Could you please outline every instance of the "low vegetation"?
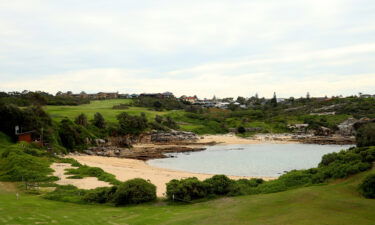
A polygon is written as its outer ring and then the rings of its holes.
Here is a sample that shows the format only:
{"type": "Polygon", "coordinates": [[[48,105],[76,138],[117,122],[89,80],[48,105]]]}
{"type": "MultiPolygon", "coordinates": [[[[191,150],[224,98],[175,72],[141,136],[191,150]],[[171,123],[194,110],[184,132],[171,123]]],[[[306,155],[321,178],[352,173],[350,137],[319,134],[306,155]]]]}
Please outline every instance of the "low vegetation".
{"type": "Polygon", "coordinates": [[[5,146],[2,150],[0,154],[0,181],[19,181],[36,182],[40,182],[53,181],[59,179],[56,177],[50,175],[53,171],[50,167],[51,161],[46,152],[35,146],[31,144],[24,143],[20,143],[15,145],[9,145],[5,146]]]}
{"type": "Polygon", "coordinates": [[[116,179],[115,176],[106,172],[102,169],[97,167],[90,167],[85,165],[81,165],[77,168],[67,169],[65,174],[74,175],[69,178],[78,179],[86,177],[97,177],[98,179],[99,180],[107,182],[111,184],[116,185],[120,184],[121,182],[116,179]]]}
{"type": "Polygon", "coordinates": [[[264,194],[285,191],[293,188],[323,183],[329,181],[330,179],[345,178],[351,175],[356,174],[371,169],[372,164],[375,160],[375,147],[359,147],[341,151],[338,153],[332,153],[324,155],[318,167],[305,170],[294,170],[286,173],[275,180],[265,182],[260,179],[253,179],[249,180],[243,179],[237,180],[232,180],[223,175],[216,175],[211,178],[201,181],[196,178],[189,178],[178,180],[171,180],[167,185],[167,196],[169,200],[178,201],[189,202],[193,200],[200,199],[209,198],[217,196],[231,196],[253,194],[264,194]]]}
{"type": "Polygon", "coordinates": [[[375,197],[375,174],[371,174],[367,176],[360,185],[359,187],[360,191],[364,197],[374,199],[375,197]]]}
{"type": "Polygon", "coordinates": [[[79,189],[74,186],[70,185],[60,185],[53,191],[43,196],[44,198],[52,200],[68,202],[75,203],[88,203],[109,204],[117,206],[120,206],[132,204],[138,204],[146,202],[155,201],[156,199],[156,186],[140,178],[135,178],[122,183],[121,182],[111,187],[102,187],[90,190],[85,190],[79,189]]]}

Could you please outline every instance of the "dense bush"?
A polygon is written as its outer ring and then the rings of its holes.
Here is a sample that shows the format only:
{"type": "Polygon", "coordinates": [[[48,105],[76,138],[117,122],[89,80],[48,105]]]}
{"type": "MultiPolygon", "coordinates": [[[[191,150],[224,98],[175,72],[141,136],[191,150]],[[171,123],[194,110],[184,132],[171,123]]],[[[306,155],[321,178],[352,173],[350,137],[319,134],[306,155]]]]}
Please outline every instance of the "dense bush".
{"type": "Polygon", "coordinates": [[[224,175],[214,175],[214,176],[205,180],[204,182],[207,192],[207,194],[220,195],[226,195],[234,188],[235,182],[224,175]]]}
{"type": "Polygon", "coordinates": [[[112,202],[117,206],[129,204],[135,204],[152,201],[156,199],[156,186],[152,184],[151,183],[139,178],[129,180],[119,185],[114,193],[112,198],[111,201],[112,202]]]}
{"type": "Polygon", "coordinates": [[[53,192],[47,193],[44,197],[48,199],[53,200],[77,203],[97,203],[102,204],[106,203],[111,204],[118,206],[130,204],[137,204],[156,200],[156,186],[140,178],[136,178],[125,182],[115,186],[109,187],[100,187],[95,189],[89,190],[83,190],[71,185],[59,185],[53,192]]]}
{"type": "Polygon", "coordinates": [[[87,140],[89,140],[93,138],[91,134],[87,129],[82,126],[78,125],[74,123],[70,120],[66,118],[62,120],[58,128],[58,132],[61,142],[62,146],[71,151],[77,149],[82,149],[86,147],[87,147],[87,140]]]}
{"type": "Polygon", "coordinates": [[[367,176],[360,185],[360,187],[359,185],[360,191],[364,197],[369,198],[375,199],[375,174],[371,174],[367,176]]]}
{"type": "MultiPolygon", "coordinates": [[[[22,109],[14,105],[10,104],[5,105],[0,103],[0,130],[9,136],[14,139],[16,138],[15,133],[15,127],[19,125],[20,131],[18,132],[33,131],[35,136],[39,136],[41,133],[41,129],[44,129],[44,131],[48,131],[48,128],[51,127],[52,123],[51,119],[48,114],[44,112],[42,108],[37,106],[22,109]]],[[[50,135],[48,132],[44,132],[44,137],[48,140],[50,135]]]]}
{"type": "Polygon", "coordinates": [[[189,202],[189,201],[206,197],[207,195],[207,188],[206,184],[194,177],[193,178],[189,178],[178,180],[174,179],[169,182],[166,184],[167,188],[167,192],[166,192],[168,200],[173,200],[189,202]]]}
{"type": "Polygon", "coordinates": [[[117,186],[113,186],[111,187],[101,187],[85,192],[87,193],[83,196],[83,200],[86,202],[93,203],[101,203],[99,204],[111,202],[113,198],[114,193],[117,191],[117,186]]]}
{"type": "Polygon", "coordinates": [[[6,93],[4,92],[0,92],[0,103],[10,104],[14,104],[18,106],[43,105],[75,105],[86,104],[90,103],[90,100],[81,98],[65,96],[54,96],[48,93],[44,92],[33,92],[24,90],[26,91],[20,92],[10,92],[6,93]]]}
{"type": "Polygon", "coordinates": [[[357,145],[358,147],[371,146],[375,146],[375,123],[370,123],[362,126],[357,130],[356,135],[356,139],[357,145]]]}
{"type": "Polygon", "coordinates": [[[83,201],[83,196],[89,191],[85,190],[79,189],[78,188],[72,185],[58,185],[55,190],[44,195],[43,197],[50,200],[61,201],[65,202],[78,203],[85,203],[84,199],[83,201]]]}
{"type": "Polygon", "coordinates": [[[128,134],[137,135],[141,134],[148,126],[147,119],[144,113],[143,114],[142,112],[140,116],[132,116],[125,112],[121,113],[122,114],[117,115],[118,123],[119,121],[119,126],[118,130],[119,134],[126,135],[128,134]]]}

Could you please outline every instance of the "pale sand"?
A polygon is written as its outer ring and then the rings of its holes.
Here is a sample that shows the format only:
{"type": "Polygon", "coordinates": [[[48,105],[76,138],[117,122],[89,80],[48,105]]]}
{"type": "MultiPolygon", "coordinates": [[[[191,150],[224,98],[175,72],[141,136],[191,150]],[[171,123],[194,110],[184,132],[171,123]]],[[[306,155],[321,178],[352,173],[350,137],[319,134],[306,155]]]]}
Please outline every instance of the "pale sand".
{"type": "MultiPolygon", "coordinates": [[[[166,183],[173,179],[179,179],[191,177],[197,177],[200,181],[210,177],[214,175],[205,174],[193,173],[181,171],[177,171],[161,168],[154,167],[149,165],[143,161],[137,160],[111,157],[91,156],[86,156],[70,155],[66,157],[77,159],[76,160],[83,164],[94,167],[99,167],[107,172],[115,175],[118,180],[124,181],[135,178],[142,178],[149,181],[154,184],[157,188],[157,196],[162,197],[166,191],[166,183]]],[[[248,178],[252,178],[250,177],[228,176],[233,179],[248,178]]],[[[268,178],[262,178],[266,180],[276,179],[270,177],[268,178]]],[[[81,183],[85,183],[87,181],[81,181],[81,183]]]]}
{"type": "Polygon", "coordinates": [[[66,172],[65,169],[74,168],[76,168],[71,166],[71,164],[65,163],[52,163],[51,168],[55,171],[52,175],[59,177],[60,180],[54,182],[60,185],[69,185],[67,184],[73,185],[81,189],[93,189],[99,187],[105,187],[112,186],[108,183],[103,181],[98,180],[96,177],[86,177],[82,179],[69,179],[66,177],[73,176],[64,174],[66,172]]]}
{"type": "Polygon", "coordinates": [[[298,143],[297,141],[293,141],[290,136],[281,134],[274,134],[264,135],[266,134],[255,135],[254,137],[248,138],[242,138],[237,136],[233,134],[226,134],[224,135],[205,135],[201,136],[197,143],[204,143],[215,142],[223,145],[236,144],[255,144],[268,143],[279,144],[298,143]]]}
{"type": "Polygon", "coordinates": [[[246,138],[242,138],[237,136],[233,134],[226,134],[224,135],[204,135],[199,137],[201,137],[198,141],[198,143],[202,143],[215,142],[221,144],[253,144],[262,143],[261,141],[253,139],[246,138]]]}

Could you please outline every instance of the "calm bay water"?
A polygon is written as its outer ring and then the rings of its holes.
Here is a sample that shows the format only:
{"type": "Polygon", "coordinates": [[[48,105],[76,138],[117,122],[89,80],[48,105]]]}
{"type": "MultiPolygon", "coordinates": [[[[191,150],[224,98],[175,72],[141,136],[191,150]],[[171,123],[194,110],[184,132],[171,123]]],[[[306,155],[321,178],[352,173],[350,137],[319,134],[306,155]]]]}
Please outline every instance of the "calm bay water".
{"type": "Polygon", "coordinates": [[[148,164],[154,166],[164,168],[198,173],[219,174],[243,176],[251,176],[274,177],[279,176],[285,171],[289,171],[295,169],[306,169],[316,167],[324,154],[335,152],[352,147],[348,145],[325,145],[303,144],[268,144],[225,145],[209,146],[206,151],[185,153],[176,153],[168,154],[174,157],[172,158],[149,160],[148,164]]]}

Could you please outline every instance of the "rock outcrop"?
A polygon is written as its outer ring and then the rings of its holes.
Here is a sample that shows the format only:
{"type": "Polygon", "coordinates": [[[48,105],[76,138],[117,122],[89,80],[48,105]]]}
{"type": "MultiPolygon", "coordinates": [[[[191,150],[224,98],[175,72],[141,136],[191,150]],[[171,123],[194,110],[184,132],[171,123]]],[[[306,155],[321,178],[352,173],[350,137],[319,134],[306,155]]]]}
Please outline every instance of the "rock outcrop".
{"type": "Polygon", "coordinates": [[[193,142],[198,140],[198,136],[195,133],[182,131],[177,131],[173,130],[169,132],[155,131],[150,134],[151,138],[150,141],[153,143],[167,143],[186,142],[193,142]]]}

